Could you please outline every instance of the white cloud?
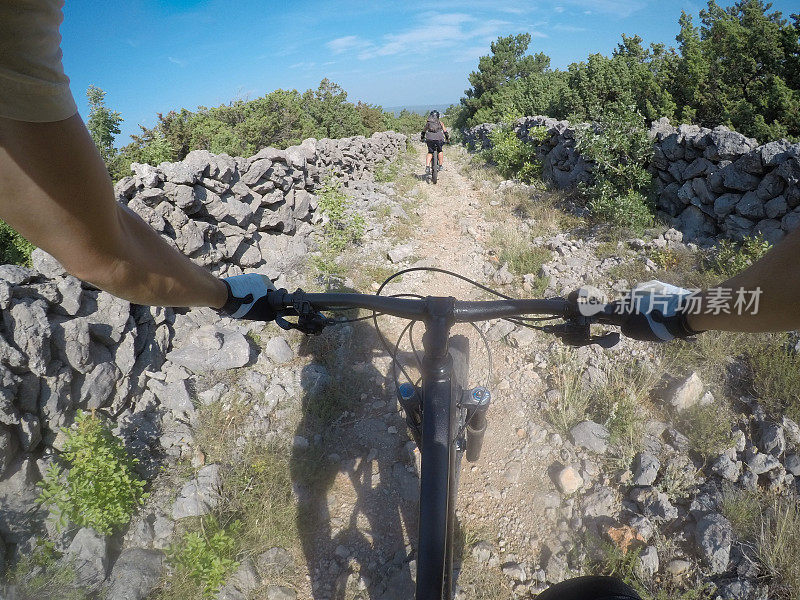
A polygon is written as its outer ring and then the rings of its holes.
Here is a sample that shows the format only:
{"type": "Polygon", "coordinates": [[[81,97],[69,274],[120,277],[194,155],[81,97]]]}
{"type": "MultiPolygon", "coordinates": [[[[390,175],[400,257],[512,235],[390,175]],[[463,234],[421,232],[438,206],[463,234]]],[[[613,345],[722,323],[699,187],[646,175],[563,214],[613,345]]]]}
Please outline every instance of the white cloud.
{"type": "Polygon", "coordinates": [[[566,4],[574,6],[580,9],[584,9],[584,14],[592,14],[592,12],[597,12],[606,13],[620,17],[627,17],[636,12],[644,8],[649,2],[649,0],[562,0],[566,4]]]}
{"type": "Polygon", "coordinates": [[[338,54],[346,52],[355,49],[363,48],[366,43],[357,36],[353,35],[346,36],[337,38],[330,41],[325,44],[333,53],[338,54]]]}
{"type": "Polygon", "coordinates": [[[562,6],[557,6],[552,10],[557,13],[563,13],[565,10],[566,9],[562,6]]]}
{"type": "Polygon", "coordinates": [[[170,56],[168,56],[168,60],[172,63],[177,65],[181,67],[185,67],[186,65],[186,61],[182,59],[180,59],[170,56]]]}
{"type": "Polygon", "coordinates": [[[584,32],[588,30],[584,27],[576,26],[573,25],[557,24],[552,27],[552,29],[559,32],[568,33],[573,33],[584,32]]]}
{"type": "Polygon", "coordinates": [[[424,12],[418,16],[419,25],[396,33],[390,33],[372,41],[354,35],[337,38],[328,42],[326,46],[335,54],[353,52],[361,61],[377,57],[415,54],[423,54],[450,49],[455,50],[467,44],[487,43],[494,40],[511,22],[496,19],[480,20],[470,15],[457,12],[440,14],[424,12]]]}

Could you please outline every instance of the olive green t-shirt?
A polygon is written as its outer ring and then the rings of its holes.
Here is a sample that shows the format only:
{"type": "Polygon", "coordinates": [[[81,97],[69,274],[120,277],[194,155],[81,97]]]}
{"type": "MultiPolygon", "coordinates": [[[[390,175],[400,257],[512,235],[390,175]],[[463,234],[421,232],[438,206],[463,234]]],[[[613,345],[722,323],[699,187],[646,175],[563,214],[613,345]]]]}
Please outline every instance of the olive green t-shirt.
{"type": "Polygon", "coordinates": [[[69,87],[69,78],[65,75],[62,63],[61,38],[59,27],[63,19],[63,0],[0,0],[0,116],[20,121],[41,122],[59,121],[71,117],[78,111],[69,87]]]}

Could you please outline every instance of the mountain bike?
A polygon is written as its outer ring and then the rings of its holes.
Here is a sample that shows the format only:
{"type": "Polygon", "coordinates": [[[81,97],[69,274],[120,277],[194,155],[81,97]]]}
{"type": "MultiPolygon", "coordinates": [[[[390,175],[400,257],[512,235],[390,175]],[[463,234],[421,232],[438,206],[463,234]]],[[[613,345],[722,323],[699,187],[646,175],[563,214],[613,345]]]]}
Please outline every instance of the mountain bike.
{"type": "Polygon", "coordinates": [[[589,327],[594,323],[621,325],[621,318],[606,306],[592,317],[581,314],[574,299],[514,299],[450,271],[428,267],[416,267],[399,271],[386,280],[374,295],[347,293],[307,293],[300,289],[291,294],[284,289],[268,292],[267,301],[280,314],[276,321],[284,329],[296,329],[309,334],[319,334],[326,326],[372,318],[378,331],[381,342],[392,358],[392,366],[399,402],[405,414],[409,430],[421,453],[421,460],[416,592],[416,600],[452,600],[454,589],[453,566],[454,533],[456,526],[455,510],[459,470],[463,454],[471,462],[478,461],[487,424],[487,413],[491,400],[491,353],[487,337],[475,323],[482,320],[502,319],[558,336],[566,343],[576,346],[594,344],[609,347],[617,343],[620,334],[614,332],[592,337],[589,327]],[[414,294],[380,295],[387,284],[403,274],[421,270],[442,273],[468,282],[502,299],[486,301],[461,301],[451,297],[422,296],[414,294]],[[489,355],[489,372],[486,385],[468,388],[469,345],[466,336],[449,334],[456,323],[470,323],[479,334],[489,355]],[[393,348],[380,330],[377,319],[381,315],[391,315],[409,320],[393,348]],[[401,341],[408,334],[421,377],[415,382],[398,358],[401,341]],[[372,316],[347,319],[325,317],[320,311],[338,311],[353,308],[372,310],[372,316]],[[413,325],[419,321],[424,322],[423,353],[419,353],[413,342],[413,325]],[[286,316],[297,316],[296,322],[286,321],[286,316]],[[564,321],[556,324],[542,323],[556,319],[564,321]],[[408,380],[399,384],[400,373],[408,380]],[[524,317],[533,314],[545,316],[524,317]]]}
{"type": "MultiPolygon", "coordinates": [[[[438,158],[439,151],[437,151],[432,153],[431,170],[431,181],[434,185],[438,182],[439,164],[439,156],[438,158]]],[[[442,149],[449,139],[450,138],[446,138],[442,143],[442,149]]]]}

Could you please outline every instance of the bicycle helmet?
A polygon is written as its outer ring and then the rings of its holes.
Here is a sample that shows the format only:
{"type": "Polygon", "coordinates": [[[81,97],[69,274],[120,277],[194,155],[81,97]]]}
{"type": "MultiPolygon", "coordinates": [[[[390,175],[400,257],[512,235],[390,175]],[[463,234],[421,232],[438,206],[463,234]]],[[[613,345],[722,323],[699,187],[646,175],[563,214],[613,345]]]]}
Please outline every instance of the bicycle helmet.
{"type": "Polygon", "coordinates": [[[439,119],[440,118],[440,114],[438,110],[432,110],[431,112],[430,110],[429,116],[432,117],[439,119]]]}

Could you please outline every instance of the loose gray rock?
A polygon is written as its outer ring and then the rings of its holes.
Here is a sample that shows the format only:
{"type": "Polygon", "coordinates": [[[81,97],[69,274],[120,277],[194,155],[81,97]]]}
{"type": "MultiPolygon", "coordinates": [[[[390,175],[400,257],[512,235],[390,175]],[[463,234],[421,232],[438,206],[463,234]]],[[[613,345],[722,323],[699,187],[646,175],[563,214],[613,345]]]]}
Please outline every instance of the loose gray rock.
{"type": "Polygon", "coordinates": [[[669,522],[678,518],[678,511],[676,507],[672,505],[666,493],[657,490],[653,488],[635,488],[630,496],[632,500],[638,504],[643,515],[657,521],[664,521],[669,522]]]}
{"type": "Polygon", "coordinates": [[[413,255],[413,244],[406,244],[404,245],[398,246],[392,249],[387,253],[388,257],[392,262],[396,264],[405,261],[413,255]]]}
{"type": "Polygon", "coordinates": [[[515,328],[513,324],[509,322],[501,320],[493,324],[486,333],[487,338],[491,341],[499,341],[510,334],[515,328]]]}
{"type": "Polygon", "coordinates": [[[583,516],[590,518],[603,517],[613,517],[618,513],[619,509],[616,495],[612,489],[604,486],[601,486],[588,494],[583,499],[583,516]]]}
{"type": "Polygon", "coordinates": [[[501,569],[504,575],[505,575],[514,581],[521,582],[525,582],[527,578],[524,567],[516,562],[509,562],[501,566],[501,569]]]}
{"type": "Polygon", "coordinates": [[[0,536],[7,544],[23,544],[33,533],[43,529],[44,517],[41,511],[36,511],[35,499],[39,496],[38,491],[35,485],[41,478],[36,462],[32,458],[21,456],[7,468],[4,477],[0,481],[0,536]]]}
{"type": "Polygon", "coordinates": [[[608,429],[604,426],[595,422],[587,420],[577,424],[570,431],[570,435],[575,445],[581,448],[585,448],[597,454],[605,454],[608,448],[609,433],[608,429]]]}
{"type": "Polygon", "coordinates": [[[800,477],[800,455],[796,454],[791,454],[786,457],[785,463],[785,467],[787,471],[796,477],[800,477]]]}
{"type": "Polygon", "coordinates": [[[294,353],[286,340],[282,337],[273,337],[268,340],[263,351],[270,360],[277,364],[284,364],[290,362],[294,357],[294,353]]]}
{"type": "Polygon", "coordinates": [[[266,600],[295,600],[297,596],[296,591],[291,588],[283,586],[269,585],[266,590],[266,600]]]}
{"type": "Polygon", "coordinates": [[[661,465],[657,457],[651,454],[644,452],[639,452],[634,459],[634,472],[633,485],[638,486],[649,486],[653,484],[658,474],[661,465]]]}
{"type": "Polygon", "coordinates": [[[258,556],[256,565],[259,571],[264,575],[275,574],[279,573],[289,568],[294,564],[294,560],[290,552],[283,548],[279,547],[273,547],[258,556]]]}
{"type": "Polygon", "coordinates": [[[242,367],[248,363],[250,358],[250,346],[245,336],[237,331],[227,329],[213,325],[208,325],[200,328],[192,333],[185,344],[181,347],[173,350],[167,354],[167,359],[196,373],[224,370],[242,367]]]}
{"type": "Polygon", "coordinates": [[[668,403],[676,410],[680,412],[698,404],[705,390],[704,385],[699,375],[694,371],[690,376],[678,383],[667,399],[668,403]]]}
{"type": "Polygon", "coordinates": [[[106,573],[108,566],[108,548],[107,539],[90,528],[80,528],[62,557],[63,561],[74,566],[77,584],[82,587],[94,590],[98,589],[106,579],[106,573]]]}
{"type": "Polygon", "coordinates": [[[770,454],[760,453],[752,453],[747,457],[745,461],[748,468],[754,475],[760,475],[768,472],[781,466],[780,460],[770,454]]]}
{"type": "Polygon", "coordinates": [[[733,460],[726,454],[722,454],[713,462],[711,468],[714,473],[727,480],[735,483],[739,478],[742,466],[742,462],[733,460]]]}
{"type": "Polygon", "coordinates": [[[486,541],[479,541],[472,549],[472,555],[476,562],[480,566],[492,566],[492,562],[497,562],[497,558],[491,544],[486,541]]]}
{"type": "Polygon", "coordinates": [[[569,495],[575,493],[583,486],[584,482],[577,469],[571,466],[566,466],[559,470],[556,476],[556,483],[562,493],[569,495]]]}
{"type": "Polygon", "coordinates": [[[260,578],[252,563],[249,559],[244,559],[235,573],[231,575],[225,585],[220,590],[216,600],[247,600],[251,592],[257,588],[260,584],[260,578]]]}
{"type": "Polygon", "coordinates": [[[219,490],[220,486],[219,465],[213,464],[201,468],[195,477],[185,484],[181,490],[178,498],[175,502],[172,509],[172,517],[176,520],[193,516],[202,516],[209,513],[220,500],[219,490]]]}
{"type": "Polygon", "coordinates": [[[730,558],[730,553],[732,541],[732,528],[730,522],[720,514],[712,513],[702,518],[698,524],[696,534],[696,544],[701,554],[710,567],[713,573],[722,573],[726,571],[730,558]]]}
{"type": "Polygon", "coordinates": [[[123,551],[113,566],[109,579],[109,586],[107,600],[144,600],[161,580],[164,560],[164,553],[159,550],[153,550],[141,548],[128,548],[123,551]]]}
{"type": "Polygon", "coordinates": [[[784,434],[783,427],[775,423],[764,423],[761,428],[760,435],[760,441],[759,446],[760,450],[776,457],[783,455],[786,449],[786,442],[784,434]]]}
{"type": "Polygon", "coordinates": [[[642,550],[637,558],[637,562],[635,566],[637,572],[642,579],[646,581],[650,580],[659,570],[659,559],[656,547],[651,545],[642,550]]]}

